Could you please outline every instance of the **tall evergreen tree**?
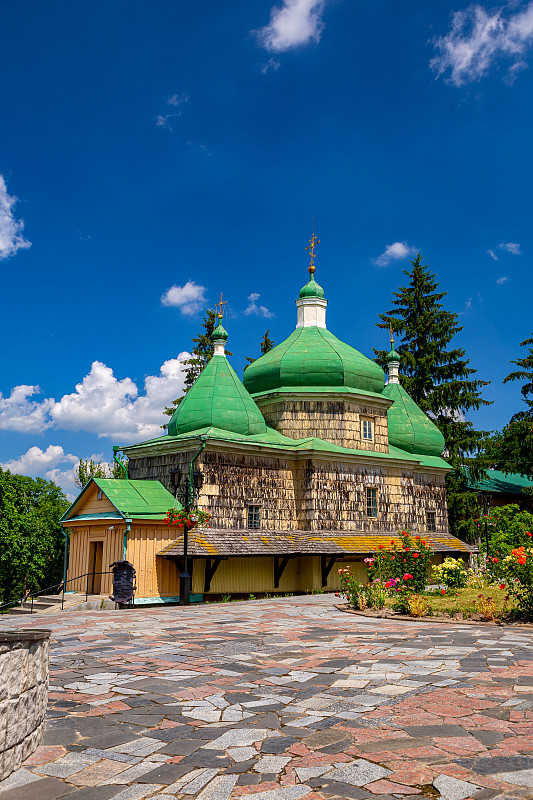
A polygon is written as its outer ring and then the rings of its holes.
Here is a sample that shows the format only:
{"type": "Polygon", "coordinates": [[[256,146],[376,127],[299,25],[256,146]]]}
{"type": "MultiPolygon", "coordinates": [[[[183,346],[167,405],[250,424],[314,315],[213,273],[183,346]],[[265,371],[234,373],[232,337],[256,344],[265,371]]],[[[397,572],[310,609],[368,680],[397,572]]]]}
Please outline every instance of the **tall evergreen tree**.
{"type": "MultiPolygon", "coordinates": [[[[482,398],[481,390],[488,382],[472,378],[476,371],[469,366],[469,360],[465,358],[465,350],[459,347],[450,346],[454,338],[462,329],[458,322],[458,315],[444,309],[442,302],[447,293],[439,290],[436,277],[422,261],[420,252],[411,264],[412,268],[403,272],[408,278],[407,285],[394,292],[393,307],[387,314],[380,314],[379,328],[391,328],[400,339],[396,348],[401,357],[401,384],[417,404],[438,426],[445,438],[447,456],[452,466],[456,467],[475,454],[481,446],[484,433],[476,430],[471,422],[465,420],[464,414],[490,403],[482,398]]],[[[387,351],[376,351],[377,361],[385,367],[387,351]]]]}
{"type": "Polygon", "coordinates": [[[529,338],[520,343],[521,347],[529,346],[529,353],[523,358],[511,361],[511,363],[520,368],[507,375],[503,382],[506,383],[521,380],[525,381],[521,389],[521,393],[528,410],[518,412],[512,417],[511,422],[527,419],[533,419],[533,338],[529,338]]]}
{"type": "Polygon", "coordinates": [[[533,338],[522,341],[520,347],[529,346],[529,353],[523,358],[510,361],[519,368],[512,372],[504,379],[504,383],[512,382],[518,380],[524,381],[521,389],[521,393],[527,408],[514,414],[503,430],[495,433],[486,440],[486,451],[493,467],[504,472],[515,472],[533,478],[533,338]]]}
{"type": "MultiPolygon", "coordinates": [[[[213,356],[214,347],[211,336],[218,322],[218,316],[216,311],[209,309],[206,313],[202,322],[203,329],[191,340],[195,344],[191,354],[191,358],[185,361],[186,369],[185,368],[184,394],[172,402],[171,406],[165,408],[164,413],[169,416],[173,414],[179,404],[213,356]]],[[[231,356],[232,352],[226,351],[227,355],[231,356]]]]}
{"type": "MultiPolygon", "coordinates": [[[[267,329],[260,343],[261,355],[263,355],[270,351],[275,346],[275,342],[269,338],[270,329],[267,329]]],[[[250,357],[246,357],[247,364],[245,365],[244,370],[252,363],[257,359],[250,357]]]]}

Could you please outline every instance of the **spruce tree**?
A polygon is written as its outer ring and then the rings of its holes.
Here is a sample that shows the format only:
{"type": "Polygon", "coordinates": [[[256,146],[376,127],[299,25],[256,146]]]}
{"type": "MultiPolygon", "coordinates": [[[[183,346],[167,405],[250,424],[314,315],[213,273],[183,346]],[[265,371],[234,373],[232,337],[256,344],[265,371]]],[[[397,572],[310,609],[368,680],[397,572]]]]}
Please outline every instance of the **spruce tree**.
{"type": "Polygon", "coordinates": [[[533,479],[533,338],[522,341],[520,347],[529,347],[529,353],[523,358],[511,361],[518,369],[512,372],[504,379],[504,383],[512,382],[518,380],[524,381],[521,389],[521,393],[527,408],[514,414],[502,431],[496,432],[486,440],[486,451],[493,467],[507,473],[518,473],[533,479]]]}
{"type": "Polygon", "coordinates": [[[506,383],[521,380],[525,381],[521,389],[521,393],[528,410],[518,412],[512,417],[511,422],[527,419],[533,419],[533,338],[529,338],[520,343],[521,347],[529,346],[529,353],[523,358],[511,361],[511,363],[520,368],[507,375],[503,382],[506,383]]]}
{"type": "MultiPolygon", "coordinates": [[[[172,416],[177,407],[185,395],[190,389],[213,355],[214,347],[211,336],[218,322],[218,315],[216,311],[209,309],[206,313],[202,322],[203,329],[191,341],[195,344],[191,354],[191,358],[184,362],[186,366],[183,395],[172,402],[171,406],[165,408],[164,414],[172,416]]],[[[232,352],[226,351],[227,355],[231,356],[232,352]]]]}
{"type": "MultiPolygon", "coordinates": [[[[275,342],[269,338],[270,329],[267,329],[260,343],[261,355],[263,355],[270,351],[275,346],[275,342]]],[[[247,356],[246,359],[247,363],[244,368],[244,370],[252,363],[257,359],[247,356]]]]}
{"type": "MultiPolygon", "coordinates": [[[[401,357],[400,380],[403,387],[417,404],[441,430],[446,442],[446,456],[454,468],[467,461],[481,448],[484,432],[476,430],[471,422],[465,420],[465,414],[490,403],[482,398],[481,390],[488,382],[472,378],[476,371],[469,366],[469,360],[465,358],[465,350],[452,344],[454,337],[463,329],[458,323],[458,315],[444,309],[442,302],[448,292],[439,291],[436,277],[422,261],[420,252],[411,264],[412,268],[403,272],[408,278],[407,285],[394,292],[393,307],[387,314],[380,314],[379,328],[391,328],[399,338],[396,348],[401,357]]],[[[379,365],[385,366],[387,351],[375,351],[379,365]]]]}

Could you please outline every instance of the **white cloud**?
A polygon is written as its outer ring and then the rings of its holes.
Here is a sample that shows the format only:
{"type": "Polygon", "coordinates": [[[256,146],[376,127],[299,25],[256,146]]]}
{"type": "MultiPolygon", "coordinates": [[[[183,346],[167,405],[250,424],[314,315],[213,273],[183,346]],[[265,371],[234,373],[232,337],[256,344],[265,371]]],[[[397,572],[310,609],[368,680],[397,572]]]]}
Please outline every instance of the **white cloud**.
{"type": "Polygon", "coordinates": [[[2,463],[2,468],[16,474],[33,476],[43,474],[43,472],[56,466],[62,463],[78,464],[79,458],[69,453],[65,453],[63,447],[58,445],[50,445],[43,451],[40,447],[34,446],[29,448],[26,453],[17,458],[2,463]]]}
{"type": "Polygon", "coordinates": [[[501,276],[496,280],[496,284],[501,285],[505,284],[509,280],[509,276],[501,276]]]}
{"type": "Polygon", "coordinates": [[[501,243],[497,246],[501,249],[503,249],[508,252],[515,255],[521,255],[520,245],[519,243],[511,242],[501,243]]]}
{"type": "Polygon", "coordinates": [[[245,315],[256,315],[261,316],[267,318],[271,318],[275,316],[268,308],[263,305],[258,305],[257,301],[260,297],[260,293],[251,293],[248,297],[248,305],[244,312],[245,315]]]}
{"type": "MultiPolygon", "coordinates": [[[[93,362],[90,371],[76,387],[74,392],[63,396],[58,402],[49,397],[39,402],[27,400],[39,390],[34,386],[16,386],[8,399],[0,398],[0,429],[38,433],[50,428],[89,432],[101,437],[114,438],[124,443],[154,438],[162,434],[161,426],[166,420],[162,409],[182,393],[184,385],[183,362],[191,357],[188,352],[181,352],[177,358],[168,360],[161,366],[159,375],[145,377],[143,394],[129,377],[120,380],[115,377],[112,369],[98,361],[93,362]]],[[[49,458],[57,451],[50,451],[49,458]]]]}
{"type": "Polygon", "coordinates": [[[277,71],[281,65],[279,61],[275,58],[270,58],[266,63],[261,64],[261,73],[264,74],[271,70],[273,71],[277,71]]]}
{"type": "Polygon", "coordinates": [[[472,298],[468,298],[466,302],[465,303],[465,311],[469,310],[472,306],[472,298]]]}
{"type": "Polygon", "coordinates": [[[144,382],[144,394],[139,396],[139,391],[134,381],[129,378],[119,380],[115,377],[112,369],[97,361],[93,362],[90,371],[75,388],[75,392],[64,396],[51,407],[50,415],[55,427],[70,430],[82,430],[96,434],[100,437],[116,438],[123,442],[138,441],[162,435],[161,426],[165,421],[163,414],[164,407],[181,394],[184,384],[183,361],[190,357],[189,353],[183,352],[175,359],[168,360],[161,366],[160,375],[147,377],[144,382]]]}
{"type": "Polygon", "coordinates": [[[167,104],[176,107],[178,107],[184,103],[186,103],[189,101],[189,97],[183,93],[181,94],[174,94],[167,100],[167,104]]]}
{"type": "Polygon", "coordinates": [[[174,285],[162,295],[161,300],[162,305],[179,308],[182,313],[186,315],[192,315],[196,313],[206,305],[206,301],[205,294],[206,288],[190,280],[182,286],[174,285]]]}
{"type": "Polygon", "coordinates": [[[265,49],[275,52],[281,52],[312,42],[317,43],[320,39],[324,24],[322,17],[325,6],[325,0],[283,0],[283,5],[272,8],[269,24],[256,32],[259,42],[265,49]]]}
{"type": "Polygon", "coordinates": [[[54,400],[46,399],[40,401],[28,399],[41,392],[40,387],[33,385],[20,385],[13,388],[9,397],[4,397],[0,391],[0,429],[32,433],[41,433],[50,426],[49,412],[54,400]]]}
{"type": "Polygon", "coordinates": [[[533,44],[533,0],[522,10],[516,8],[516,3],[504,6],[488,11],[477,3],[473,3],[465,9],[453,13],[450,29],[446,35],[434,39],[433,43],[438,54],[430,62],[430,67],[436,72],[437,78],[449,72],[448,82],[456,86],[460,86],[479,80],[484,77],[500,58],[506,58],[512,62],[504,80],[509,83],[514,82],[517,72],[527,66],[524,57],[528,49],[533,44]]]}
{"type": "Polygon", "coordinates": [[[171,120],[178,115],[168,113],[164,115],[158,115],[156,119],[156,126],[164,128],[164,129],[172,131],[172,127],[171,120]]]}
{"type": "Polygon", "coordinates": [[[2,175],[0,175],[0,260],[15,254],[20,249],[25,249],[31,247],[31,242],[24,238],[23,233],[24,224],[23,220],[17,220],[14,215],[14,207],[18,198],[8,195],[6,183],[2,175]]]}
{"type": "Polygon", "coordinates": [[[488,249],[486,252],[496,261],[500,261],[498,257],[492,249],[488,249]]]}
{"type": "Polygon", "coordinates": [[[410,246],[404,241],[398,241],[388,245],[383,253],[372,261],[376,266],[383,267],[396,260],[404,259],[417,253],[417,248],[410,246]]]}

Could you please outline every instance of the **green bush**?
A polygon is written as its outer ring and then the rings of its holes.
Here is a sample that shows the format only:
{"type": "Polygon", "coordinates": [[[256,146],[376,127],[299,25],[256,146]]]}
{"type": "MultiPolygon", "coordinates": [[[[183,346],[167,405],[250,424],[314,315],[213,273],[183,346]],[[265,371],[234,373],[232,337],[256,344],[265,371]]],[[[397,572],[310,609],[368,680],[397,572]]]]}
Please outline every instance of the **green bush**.
{"type": "Polygon", "coordinates": [[[386,547],[380,545],[374,556],[365,560],[369,573],[370,580],[380,579],[385,582],[405,580],[404,575],[411,575],[409,586],[411,590],[419,593],[424,591],[428,580],[428,573],[432,553],[428,544],[421,536],[412,537],[408,531],[402,531],[399,535],[399,540],[391,540],[390,546],[386,547]]]}
{"type": "Polygon", "coordinates": [[[468,572],[462,559],[455,559],[451,557],[446,557],[441,565],[433,566],[432,573],[432,577],[438,584],[443,584],[448,588],[458,589],[466,586],[468,579],[468,572]]]}

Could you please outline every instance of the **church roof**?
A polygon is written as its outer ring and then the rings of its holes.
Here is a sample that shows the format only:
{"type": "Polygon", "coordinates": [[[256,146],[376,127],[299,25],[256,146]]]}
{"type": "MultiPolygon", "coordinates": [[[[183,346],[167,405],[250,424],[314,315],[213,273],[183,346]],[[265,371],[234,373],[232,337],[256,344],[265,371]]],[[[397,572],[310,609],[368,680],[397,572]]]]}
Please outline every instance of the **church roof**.
{"type": "Polygon", "coordinates": [[[175,436],[206,427],[213,427],[237,434],[248,435],[266,433],[266,423],[259,409],[241,382],[224,355],[214,355],[183,399],[174,413],[168,427],[168,435],[175,436]]]}
{"type": "Polygon", "coordinates": [[[324,327],[298,327],[287,339],[251,364],[244,373],[244,383],[249,392],[254,395],[267,391],[283,390],[306,391],[308,386],[338,392],[353,390],[362,390],[380,394],[383,390],[385,377],[382,368],[358,351],[340,340],[324,327]]]}
{"type": "Polygon", "coordinates": [[[439,429],[417,405],[399,383],[390,383],[382,390],[385,396],[394,401],[392,406],[388,410],[388,432],[389,444],[415,454],[422,454],[432,456],[440,456],[445,448],[445,440],[439,429]]]}
{"type": "Polygon", "coordinates": [[[114,519],[139,518],[164,519],[167,511],[176,502],[174,497],[158,480],[140,480],[91,478],[83,488],[78,496],[61,518],[61,522],[73,521],[77,519],[93,519],[97,518],[114,519]],[[109,511],[96,514],[83,514],[83,509],[86,504],[83,499],[95,485],[115,508],[116,512],[109,511]]]}

